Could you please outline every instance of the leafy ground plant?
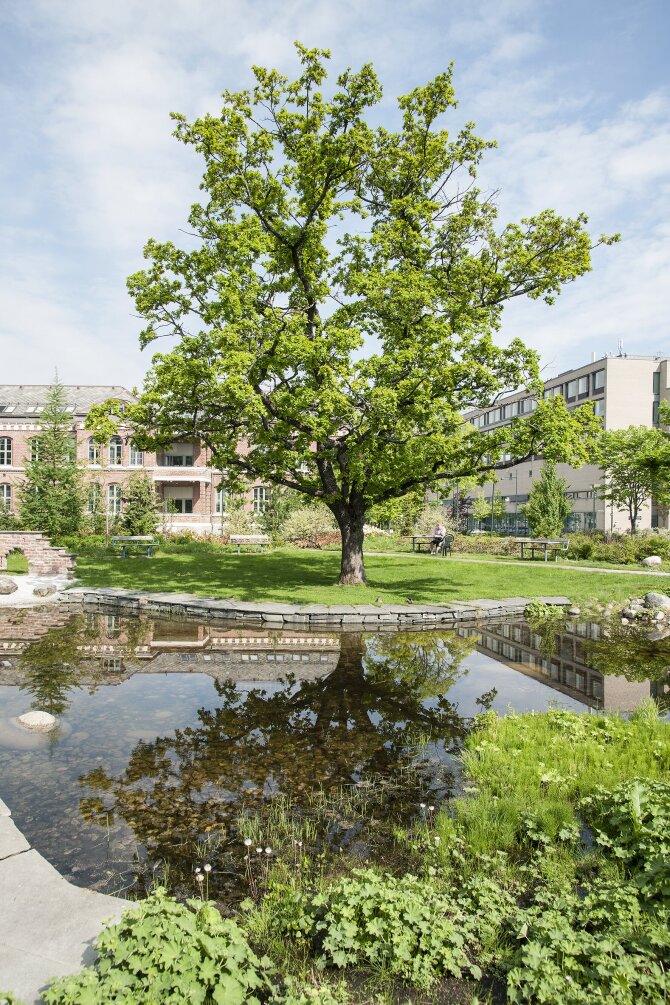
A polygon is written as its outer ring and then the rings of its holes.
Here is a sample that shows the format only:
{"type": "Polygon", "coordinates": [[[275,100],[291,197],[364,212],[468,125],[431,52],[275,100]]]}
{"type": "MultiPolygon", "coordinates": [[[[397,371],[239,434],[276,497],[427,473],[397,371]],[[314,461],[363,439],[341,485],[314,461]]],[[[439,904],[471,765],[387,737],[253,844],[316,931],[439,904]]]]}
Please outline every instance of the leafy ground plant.
{"type": "Polygon", "coordinates": [[[98,1005],[102,1002],[115,1003],[141,1002],[145,1005],[181,1005],[185,1002],[225,1005],[260,1005],[270,1000],[274,989],[269,958],[259,959],[249,946],[245,934],[235,921],[224,919],[212,903],[192,901],[187,905],[179,904],[159,888],[136,909],[126,912],[118,923],[105,928],[97,940],[99,958],[94,967],[57,981],[43,994],[47,1005],[98,1005]]]}

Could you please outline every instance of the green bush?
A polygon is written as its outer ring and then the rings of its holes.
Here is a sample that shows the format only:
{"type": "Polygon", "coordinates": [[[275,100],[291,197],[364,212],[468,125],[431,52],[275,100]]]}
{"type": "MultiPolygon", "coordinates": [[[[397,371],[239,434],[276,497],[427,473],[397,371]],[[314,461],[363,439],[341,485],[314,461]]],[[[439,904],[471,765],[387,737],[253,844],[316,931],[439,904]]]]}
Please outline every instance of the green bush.
{"type": "Polygon", "coordinates": [[[610,791],[602,789],[581,801],[580,808],[592,830],[594,843],[622,862],[633,881],[646,898],[660,898],[670,904],[670,783],[637,779],[618,786],[610,791]]]}
{"type": "Polygon", "coordinates": [[[318,965],[342,967],[364,965],[382,968],[420,988],[430,987],[442,975],[461,977],[466,971],[479,980],[482,971],[468,960],[465,950],[465,916],[456,901],[438,892],[430,882],[409,874],[397,877],[367,869],[354,871],[350,876],[337,880],[322,893],[312,896],[296,893],[291,904],[284,903],[284,914],[278,925],[295,937],[308,936],[316,949],[318,965]]]}
{"type": "Polygon", "coordinates": [[[518,554],[518,548],[514,538],[493,535],[486,533],[479,533],[470,535],[457,534],[452,545],[452,551],[480,554],[502,555],[506,556],[518,554]]]}
{"type": "Polygon", "coordinates": [[[508,1002],[558,1005],[659,1005],[670,996],[670,933],[668,912],[647,913],[641,905],[635,887],[620,881],[597,881],[583,895],[575,891],[542,891],[532,906],[520,915],[516,936],[519,946],[507,978],[507,998],[508,1002]]]}
{"type": "Polygon", "coordinates": [[[126,912],[118,923],[105,928],[96,941],[99,957],[95,965],[76,975],[57,980],[42,994],[47,1005],[97,1005],[101,1003],[156,1005],[181,1005],[185,1002],[225,1005],[260,1005],[269,1001],[274,989],[270,977],[270,961],[266,958],[259,959],[251,949],[241,928],[232,920],[222,918],[218,910],[209,902],[190,901],[188,906],[178,903],[159,889],[150,895],[138,908],[126,912]]]}
{"type": "Polygon", "coordinates": [[[619,564],[633,564],[651,555],[657,555],[665,561],[670,561],[670,536],[652,532],[633,535],[616,535],[609,541],[601,534],[570,534],[567,557],[571,559],[604,561],[619,564]]]}
{"type": "Polygon", "coordinates": [[[334,535],[339,541],[339,535],[334,517],[324,505],[317,506],[304,506],[289,513],[281,527],[281,536],[286,542],[304,547],[315,548],[320,548],[325,539],[329,541],[334,535]]]}

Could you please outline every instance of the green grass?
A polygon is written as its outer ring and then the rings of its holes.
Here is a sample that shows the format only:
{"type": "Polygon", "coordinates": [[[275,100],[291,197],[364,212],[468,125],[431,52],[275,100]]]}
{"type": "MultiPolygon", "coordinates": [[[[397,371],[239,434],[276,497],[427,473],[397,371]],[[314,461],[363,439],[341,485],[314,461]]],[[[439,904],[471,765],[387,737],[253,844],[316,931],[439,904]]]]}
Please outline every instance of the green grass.
{"type": "Polygon", "coordinates": [[[524,843],[529,831],[528,819],[532,818],[534,828],[554,840],[563,829],[577,823],[576,807],[580,799],[591,794],[600,786],[610,788],[635,778],[669,781],[670,777],[670,724],[659,720],[657,706],[651,700],[627,720],[615,715],[577,714],[558,710],[545,713],[486,717],[485,727],[468,736],[462,758],[465,773],[472,787],[470,797],[455,800],[453,815],[442,814],[437,826],[445,848],[449,848],[455,827],[472,855],[510,851],[524,843]]]}
{"type": "Polygon", "coordinates": [[[7,556],[6,571],[9,574],[15,575],[20,574],[27,574],[29,571],[29,564],[24,554],[19,551],[13,551],[7,556]]]}
{"type": "Polygon", "coordinates": [[[188,592],[196,595],[252,601],[275,601],[296,603],[351,604],[375,603],[378,597],[385,603],[404,603],[409,596],[416,603],[448,603],[452,601],[519,596],[565,595],[580,605],[591,601],[622,601],[650,590],[662,589],[666,581],[654,576],[582,572],[549,563],[521,563],[504,566],[420,555],[405,557],[366,556],[367,587],[338,587],[339,557],[336,553],[281,548],[266,554],[250,553],[238,555],[213,544],[193,542],[185,545],[168,545],[152,559],[137,557],[124,560],[104,551],[79,552],[76,574],[80,584],[95,587],[115,587],[162,592],[188,592]]]}

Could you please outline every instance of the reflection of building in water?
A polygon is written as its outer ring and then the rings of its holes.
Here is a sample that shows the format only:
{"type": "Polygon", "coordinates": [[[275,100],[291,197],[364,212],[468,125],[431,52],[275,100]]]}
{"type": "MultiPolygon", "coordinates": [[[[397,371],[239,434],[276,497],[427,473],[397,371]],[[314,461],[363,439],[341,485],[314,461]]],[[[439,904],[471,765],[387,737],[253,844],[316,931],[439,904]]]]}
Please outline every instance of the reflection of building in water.
{"type": "MultiPolygon", "coordinates": [[[[340,649],[338,637],[297,632],[269,633],[262,630],[236,628],[228,629],[186,621],[130,619],[114,614],[97,613],[85,613],[73,649],[73,661],[78,668],[77,683],[83,686],[120,683],[137,673],[204,673],[219,681],[272,681],[291,674],[299,680],[313,679],[329,673],[336,668],[340,649]]],[[[16,623],[0,622],[0,684],[18,685],[23,679],[22,657],[31,643],[45,635],[50,628],[63,627],[71,615],[58,612],[60,617],[51,617],[47,626],[37,616],[16,623]]]]}
{"type": "Polygon", "coordinates": [[[587,664],[584,652],[584,640],[598,641],[601,637],[601,625],[595,622],[575,622],[566,622],[562,631],[556,633],[552,656],[544,653],[544,639],[525,623],[491,623],[483,627],[458,629],[459,633],[466,637],[476,637],[478,651],[546,684],[558,691],[593,708],[627,711],[634,709],[643,699],[650,696],[659,697],[658,689],[664,690],[663,685],[647,681],[629,681],[621,676],[605,675],[587,664]]]}

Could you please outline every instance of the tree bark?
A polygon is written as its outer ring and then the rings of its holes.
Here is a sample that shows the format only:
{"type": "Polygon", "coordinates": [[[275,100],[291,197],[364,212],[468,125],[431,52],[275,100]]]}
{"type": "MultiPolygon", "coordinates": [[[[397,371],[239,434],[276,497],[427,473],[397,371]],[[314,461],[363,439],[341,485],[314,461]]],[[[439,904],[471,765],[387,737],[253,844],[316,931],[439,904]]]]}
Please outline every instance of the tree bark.
{"type": "Polygon", "coordinates": [[[363,551],[364,533],[364,507],[362,503],[354,505],[334,507],[333,511],[341,533],[341,567],[339,585],[366,585],[363,551]]]}

